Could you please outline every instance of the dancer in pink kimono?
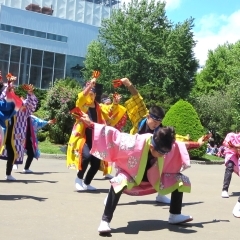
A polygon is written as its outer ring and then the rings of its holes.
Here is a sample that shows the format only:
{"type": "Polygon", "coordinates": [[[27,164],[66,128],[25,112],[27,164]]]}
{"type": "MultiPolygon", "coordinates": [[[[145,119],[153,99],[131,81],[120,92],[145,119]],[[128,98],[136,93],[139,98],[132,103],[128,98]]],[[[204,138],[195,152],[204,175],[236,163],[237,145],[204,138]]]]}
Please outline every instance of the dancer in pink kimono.
{"type": "Polygon", "coordinates": [[[229,196],[228,191],[232,176],[233,171],[234,172],[239,176],[240,169],[239,166],[240,146],[240,133],[234,133],[232,132],[227,134],[223,142],[223,146],[225,146],[225,165],[226,167],[224,177],[222,192],[221,196],[224,198],[228,198],[229,196]]]}
{"type": "Polygon", "coordinates": [[[160,128],[152,134],[132,135],[120,132],[114,128],[91,122],[88,115],[84,114],[80,119],[89,127],[93,128],[93,138],[91,154],[100,159],[115,163],[117,170],[116,176],[110,180],[111,185],[102,219],[98,231],[101,233],[112,231],[109,225],[112,219],[114,211],[123,192],[130,195],[143,195],[155,193],[165,194],[172,193],[170,207],[169,223],[176,224],[192,221],[193,217],[181,214],[183,192],[190,192],[191,185],[189,179],[180,173],[176,173],[180,167],[187,168],[189,164],[189,155],[186,147],[191,148],[198,147],[203,144],[203,137],[199,139],[197,143],[191,142],[184,143],[175,141],[175,133],[173,128],[169,127],[164,127],[160,128]],[[168,169],[169,173],[163,175],[163,165],[166,160],[165,169],[168,169]]]}

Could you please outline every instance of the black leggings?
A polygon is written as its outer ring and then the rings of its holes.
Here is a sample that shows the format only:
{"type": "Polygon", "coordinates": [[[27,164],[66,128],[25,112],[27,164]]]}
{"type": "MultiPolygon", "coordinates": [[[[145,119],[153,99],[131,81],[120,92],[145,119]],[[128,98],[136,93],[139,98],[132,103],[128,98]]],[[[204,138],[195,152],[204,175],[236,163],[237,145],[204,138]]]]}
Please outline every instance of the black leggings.
{"type": "Polygon", "coordinates": [[[14,153],[12,143],[12,138],[14,122],[14,118],[12,116],[11,121],[9,121],[7,132],[6,141],[5,143],[7,152],[7,158],[6,171],[6,175],[11,175],[12,170],[14,161],[14,153]]]}
{"type": "MultiPolygon", "coordinates": [[[[112,219],[113,215],[114,212],[121,196],[124,190],[124,189],[117,193],[115,193],[113,187],[111,186],[108,196],[104,212],[102,218],[102,220],[107,222],[110,223],[112,219]]],[[[171,199],[170,208],[169,212],[172,214],[181,214],[182,205],[183,193],[178,191],[179,190],[175,190],[171,195],[171,199]]]]}
{"type": "Polygon", "coordinates": [[[87,185],[89,185],[93,179],[100,167],[100,160],[97,158],[90,154],[90,150],[88,145],[86,143],[83,148],[83,151],[82,156],[83,154],[82,161],[82,170],[79,170],[77,175],[79,179],[83,179],[85,173],[89,164],[91,165],[88,171],[84,180],[84,183],[87,185]]]}
{"type": "Polygon", "coordinates": [[[27,140],[26,138],[26,143],[27,157],[24,169],[27,170],[28,170],[32,162],[34,157],[34,153],[31,140],[29,137],[27,140]]]}
{"type": "Polygon", "coordinates": [[[234,162],[231,160],[229,160],[226,167],[224,177],[223,186],[222,191],[228,191],[232,176],[232,174],[234,170],[234,162]]]}

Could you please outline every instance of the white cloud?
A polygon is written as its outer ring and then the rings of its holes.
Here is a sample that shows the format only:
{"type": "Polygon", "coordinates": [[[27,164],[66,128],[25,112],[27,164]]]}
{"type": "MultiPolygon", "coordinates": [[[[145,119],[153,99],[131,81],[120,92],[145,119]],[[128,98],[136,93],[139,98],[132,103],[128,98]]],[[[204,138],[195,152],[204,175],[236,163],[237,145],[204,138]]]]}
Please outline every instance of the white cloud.
{"type": "Polygon", "coordinates": [[[200,62],[200,65],[204,65],[207,58],[208,50],[213,50],[219,45],[221,45],[227,42],[231,43],[235,43],[236,41],[240,40],[240,10],[239,10],[228,16],[224,15],[216,15],[210,14],[212,15],[204,16],[200,21],[200,30],[195,33],[195,38],[198,42],[195,48],[195,53],[197,58],[200,62]]]}
{"type": "MultiPolygon", "coordinates": [[[[173,10],[179,7],[181,3],[182,0],[157,0],[155,1],[157,2],[161,1],[162,2],[164,1],[166,4],[166,9],[169,10],[173,10]]],[[[124,2],[126,5],[130,2],[132,1],[130,0],[121,0],[122,5],[124,2]]]]}
{"type": "Polygon", "coordinates": [[[173,10],[179,7],[181,3],[182,0],[165,0],[166,4],[166,9],[169,10],[173,10]]]}

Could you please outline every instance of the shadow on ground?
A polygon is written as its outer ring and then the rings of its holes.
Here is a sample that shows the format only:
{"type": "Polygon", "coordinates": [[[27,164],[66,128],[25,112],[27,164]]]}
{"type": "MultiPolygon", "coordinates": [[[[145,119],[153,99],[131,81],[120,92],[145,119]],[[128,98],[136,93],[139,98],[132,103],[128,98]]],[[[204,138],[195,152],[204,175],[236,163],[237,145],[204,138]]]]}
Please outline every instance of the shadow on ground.
{"type": "Polygon", "coordinates": [[[8,183],[6,184],[12,183],[16,183],[14,184],[18,183],[22,183],[26,184],[33,183],[56,183],[59,181],[55,181],[41,180],[18,180],[14,181],[0,180],[0,183],[8,183]]]}
{"type": "Polygon", "coordinates": [[[0,195],[0,200],[10,201],[21,200],[30,199],[42,202],[42,201],[46,201],[44,200],[49,199],[47,198],[38,197],[27,195],[0,195]]]}
{"type": "Polygon", "coordinates": [[[157,220],[148,220],[134,221],[128,222],[128,226],[115,229],[112,229],[110,233],[100,234],[100,236],[105,237],[111,237],[111,233],[125,233],[126,234],[137,234],[141,231],[149,232],[152,231],[157,231],[165,229],[168,229],[169,231],[181,233],[186,234],[197,233],[197,230],[191,228],[204,228],[204,225],[209,224],[211,224],[221,222],[229,222],[229,220],[215,220],[217,219],[210,221],[206,222],[192,223],[187,223],[179,225],[170,225],[167,221],[157,220]]]}

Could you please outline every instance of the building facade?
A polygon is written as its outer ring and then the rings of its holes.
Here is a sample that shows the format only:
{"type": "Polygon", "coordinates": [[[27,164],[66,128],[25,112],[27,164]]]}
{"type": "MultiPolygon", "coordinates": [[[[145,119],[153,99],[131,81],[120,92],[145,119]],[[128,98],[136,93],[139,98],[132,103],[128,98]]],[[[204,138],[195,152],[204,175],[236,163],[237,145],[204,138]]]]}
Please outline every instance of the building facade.
{"type": "Polygon", "coordinates": [[[90,42],[97,39],[99,27],[101,24],[102,19],[109,17],[113,8],[117,8],[119,6],[117,1],[95,0],[84,1],[82,0],[0,0],[0,69],[4,77],[9,72],[18,77],[17,84],[20,85],[26,83],[32,84],[37,88],[47,89],[52,85],[55,79],[64,78],[68,76],[76,79],[82,82],[80,71],[84,66],[83,62],[85,58],[88,46],[90,42]]]}

